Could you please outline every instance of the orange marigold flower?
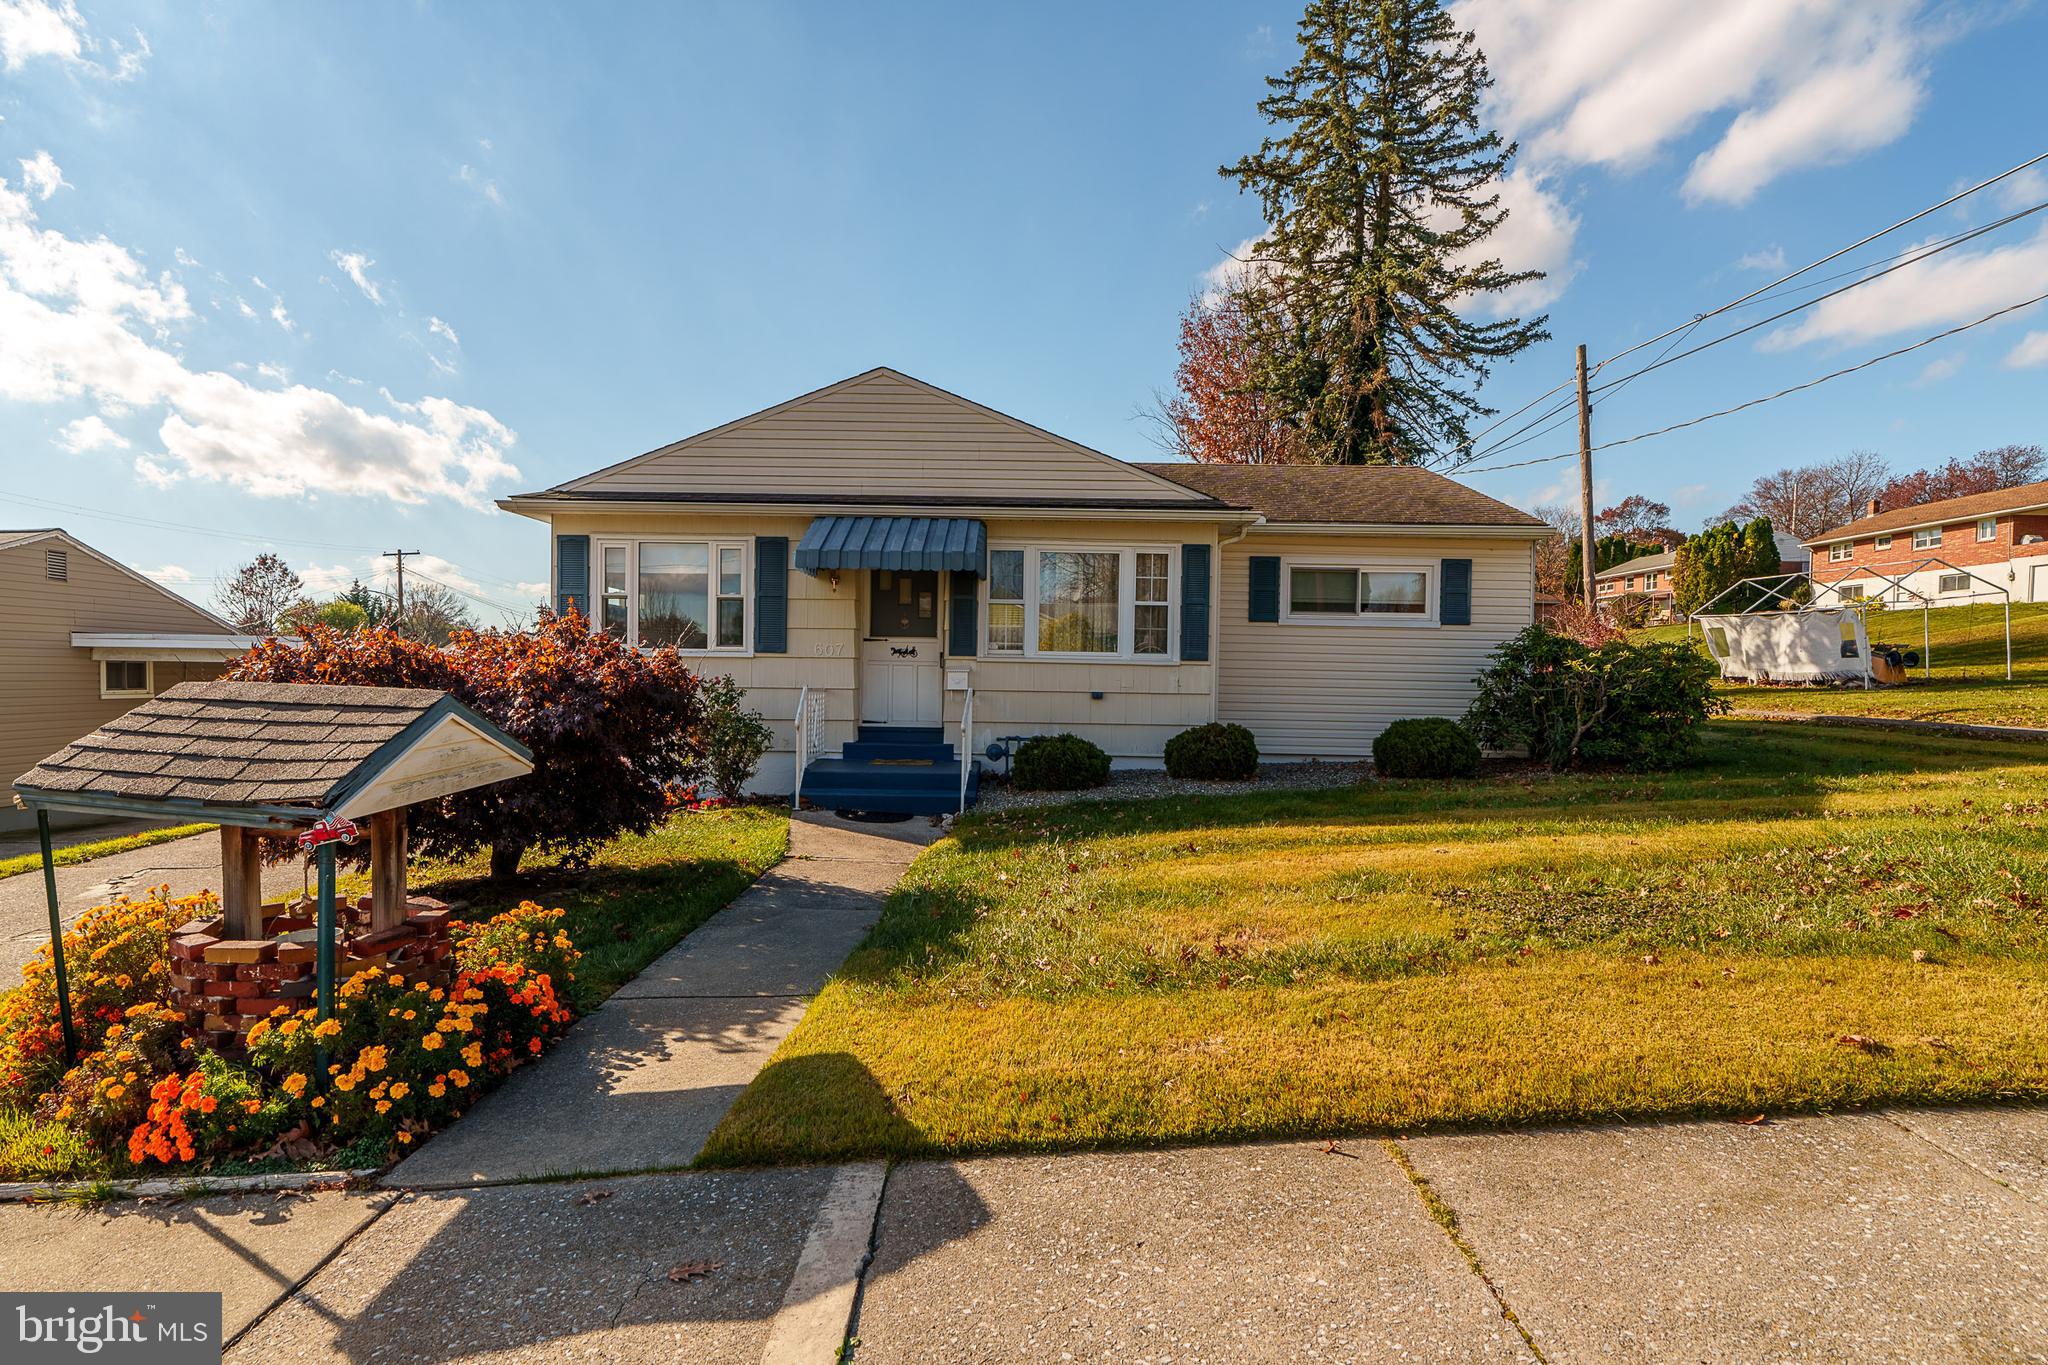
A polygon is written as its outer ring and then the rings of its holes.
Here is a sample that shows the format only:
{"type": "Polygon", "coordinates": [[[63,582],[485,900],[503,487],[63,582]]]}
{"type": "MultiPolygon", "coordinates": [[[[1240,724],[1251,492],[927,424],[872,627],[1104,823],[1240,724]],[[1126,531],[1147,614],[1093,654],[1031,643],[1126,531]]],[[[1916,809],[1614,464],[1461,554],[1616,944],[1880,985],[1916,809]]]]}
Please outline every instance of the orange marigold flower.
{"type": "Polygon", "coordinates": [[[375,1106],[375,1111],[381,1115],[388,1112],[391,1107],[391,1102],[387,1100],[379,1100],[375,1106]]]}
{"type": "Polygon", "coordinates": [[[432,1051],[440,1049],[444,1043],[441,1033],[435,1032],[424,1036],[421,1041],[421,1045],[424,1050],[432,1051]]]}

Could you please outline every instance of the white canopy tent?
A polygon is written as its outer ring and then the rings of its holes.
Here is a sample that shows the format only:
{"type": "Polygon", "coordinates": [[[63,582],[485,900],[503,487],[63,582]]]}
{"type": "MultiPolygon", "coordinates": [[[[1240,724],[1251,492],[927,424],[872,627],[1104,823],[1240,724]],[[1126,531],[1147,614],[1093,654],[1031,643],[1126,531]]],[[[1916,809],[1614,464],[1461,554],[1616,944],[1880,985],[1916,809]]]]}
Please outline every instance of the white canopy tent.
{"type": "Polygon", "coordinates": [[[1965,585],[1943,595],[1961,591],[1971,600],[1995,596],[2004,608],[2006,678],[2012,678],[2010,593],[2005,587],[1938,558],[1927,558],[1894,575],[1867,570],[1857,580],[1819,583],[1807,571],[1744,579],[1719,593],[1692,616],[1725,679],[1794,682],[1861,682],[1866,689],[1873,684],[1867,616],[1872,609],[1917,604],[1923,609],[1923,643],[1919,661],[1925,678],[1931,678],[1931,609],[1934,599],[1907,584],[1908,576],[1931,568],[1940,570],[1943,584],[1957,578],[1965,585]],[[1872,593],[1870,578],[1882,586],[1872,593]],[[1728,610],[1714,610],[1726,601],[1728,610]]]}

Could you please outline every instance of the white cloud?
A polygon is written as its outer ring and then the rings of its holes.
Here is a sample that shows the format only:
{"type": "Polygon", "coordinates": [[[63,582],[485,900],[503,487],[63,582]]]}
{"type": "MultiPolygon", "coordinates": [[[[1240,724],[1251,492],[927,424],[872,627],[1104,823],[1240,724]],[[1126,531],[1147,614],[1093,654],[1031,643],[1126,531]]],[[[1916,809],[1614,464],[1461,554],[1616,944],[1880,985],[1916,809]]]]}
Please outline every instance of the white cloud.
{"type": "Polygon", "coordinates": [[[2048,199],[2048,171],[2038,165],[2000,182],[1997,191],[1999,201],[2007,210],[2019,210],[2048,199]]]}
{"type": "Polygon", "coordinates": [[[180,585],[192,583],[194,576],[190,570],[177,564],[166,564],[152,570],[139,565],[130,565],[144,576],[156,582],[168,585],[180,585]]]}
{"type": "Polygon", "coordinates": [[[8,71],[18,70],[32,57],[50,57],[64,63],[83,63],[88,43],[84,22],[72,0],[0,0],[0,63],[8,71]]]}
{"type": "Polygon", "coordinates": [[[1256,257],[1262,245],[1263,237],[1254,237],[1242,241],[1221,260],[1204,271],[1201,278],[1203,300],[1213,303],[1262,268],[1256,257]]]}
{"type": "Polygon", "coordinates": [[[2048,275],[2048,227],[2024,241],[1975,251],[1958,248],[1919,261],[1814,307],[1797,323],[1765,335],[1761,350],[1777,351],[1816,341],[1853,343],[1905,332],[1935,331],[1952,324],[1969,321],[2041,292],[2048,275]]]}
{"type": "Polygon", "coordinates": [[[1940,383],[1952,377],[1962,369],[1966,362],[1966,353],[1957,354],[1938,358],[1927,363],[1912,382],[1912,387],[1925,387],[1940,383]]]}
{"type": "Polygon", "coordinates": [[[2005,358],[2003,363],[2009,368],[2018,368],[2048,365],[2048,331],[2032,331],[2025,336],[2005,358]]]}
{"type": "MultiPolygon", "coordinates": [[[[286,333],[294,333],[298,326],[290,316],[281,296],[260,278],[252,275],[251,282],[258,289],[270,294],[272,301],[268,316],[286,333]]],[[[244,316],[253,317],[255,312],[244,302],[238,299],[238,303],[244,316]]]]}
{"type": "Polygon", "coordinates": [[[0,182],[0,398],[27,403],[95,401],[102,411],[161,409],[160,450],[136,458],[137,475],[154,484],[190,478],[222,481],[266,497],[342,493],[416,504],[440,498],[487,510],[492,489],[518,476],[506,455],[515,435],[488,412],[431,396],[409,404],[387,398],[388,411],[371,411],[300,383],[261,390],[227,372],[192,370],[168,344],[173,327],[194,317],[184,288],[166,274],[153,280],[129,251],[104,238],[84,242],[38,226],[31,199],[0,182]]]}
{"type": "Polygon", "coordinates": [[[522,582],[515,584],[518,591],[523,599],[546,599],[551,586],[545,582],[522,582]]]}
{"type": "Polygon", "coordinates": [[[1542,270],[1546,277],[1479,299],[1478,311],[1491,317],[1535,313],[1561,296],[1580,266],[1572,257],[1579,220],[1541,174],[1524,167],[1516,167],[1499,184],[1499,195],[1509,216],[1473,255],[1496,258],[1510,271],[1542,270]]]}
{"type": "Polygon", "coordinates": [[[319,597],[343,591],[363,575],[358,569],[345,564],[326,566],[310,564],[295,569],[308,593],[319,597]]]}
{"type": "Polygon", "coordinates": [[[94,38],[74,0],[0,0],[0,68],[15,72],[33,58],[48,58],[80,71],[118,81],[129,81],[139,75],[152,50],[145,37],[137,30],[132,45],[94,38]],[[111,69],[89,55],[103,50],[114,59],[111,69]]]}
{"type": "Polygon", "coordinates": [[[461,182],[475,190],[494,206],[503,208],[505,201],[502,192],[496,180],[488,177],[482,172],[465,163],[459,170],[456,176],[461,182]]]}
{"type": "Polygon", "coordinates": [[[453,328],[437,316],[430,316],[428,320],[428,327],[430,334],[440,335],[454,345],[460,346],[459,338],[453,328]]]}
{"type": "Polygon", "coordinates": [[[24,187],[42,200],[47,201],[61,188],[69,187],[69,183],[64,180],[60,169],[47,150],[39,150],[33,159],[19,159],[24,187]]]}
{"type": "Polygon", "coordinates": [[[1925,96],[1921,57],[1934,39],[1922,16],[1925,0],[1723,0],[1460,0],[1453,9],[1458,22],[1476,32],[1496,78],[1491,112],[1540,165],[1564,162],[1631,170],[1716,116],[1731,117],[1714,145],[1694,162],[1685,185],[1689,197],[1740,203],[1780,174],[1837,160],[1888,143],[1904,131],[1925,96]]]}
{"type": "Polygon", "coordinates": [[[1775,274],[1783,274],[1789,265],[1783,246],[1774,244],[1770,247],[1747,253],[1736,261],[1736,269],[1775,274]]]}
{"type": "Polygon", "coordinates": [[[113,429],[97,414],[73,420],[60,428],[56,436],[57,444],[66,451],[76,454],[99,449],[127,449],[131,443],[113,429]]]}
{"type": "Polygon", "coordinates": [[[338,248],[330,252],[330,258],[350,279],[368,300],[380,306],[385,302],[380,287],[367,271],[376,263],[361,252],[344,252],[338,248]]]}

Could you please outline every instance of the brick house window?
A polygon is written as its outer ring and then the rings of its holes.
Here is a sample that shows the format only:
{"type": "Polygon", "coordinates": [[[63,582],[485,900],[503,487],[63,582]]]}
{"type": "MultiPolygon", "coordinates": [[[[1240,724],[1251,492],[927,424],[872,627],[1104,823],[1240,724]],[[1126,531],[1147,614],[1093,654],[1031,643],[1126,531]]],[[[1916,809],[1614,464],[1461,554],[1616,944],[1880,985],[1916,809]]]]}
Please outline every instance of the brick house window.
{"type": "Polygon", "coordinates": [[[1938,578],[1938,592],[1945,593],[1969,592],[1970,577],[1965,573],[1943,573],[1938,578]]]}
{"type": "Polygon", "coordinates": [[[1917,529],[1913,534],[1913,548],[1919,550],[1937,548],[1942,545],[1942,527],[1917,529]]]}
{"type": "Polygon", "coordinates": [[[1842,562],[1851,559],[1853,554],[1853,545],[1849,542],[1839,542],[1829,546],[1829,558],[1831,562],[1842,562]]]}
{"type": "Polygon", "coordinates": [[[1892,547],[1893,538],[1890,534],[1877,536],[1874,541],[1874,549],[1881,551],[1888,550],[1892,547]]]}
{"type": "Polygon", "coordinates": [[[1978,519],[1976,526],[1976,540],[1981,543],[1995,541],[1997,537],[1997,525],[1996,518],[1986,518],[1978,519]]]}

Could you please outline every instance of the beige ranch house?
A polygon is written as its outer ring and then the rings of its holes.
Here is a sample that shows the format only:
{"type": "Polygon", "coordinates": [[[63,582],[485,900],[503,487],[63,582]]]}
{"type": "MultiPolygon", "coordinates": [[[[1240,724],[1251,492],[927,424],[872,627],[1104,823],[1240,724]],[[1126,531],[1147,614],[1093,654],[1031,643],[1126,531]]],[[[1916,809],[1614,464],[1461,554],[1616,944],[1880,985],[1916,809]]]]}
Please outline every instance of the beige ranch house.
{"type": "Polygon", "coordinates": [[[1533,620],[1535,542],[1553,533],[1538,519],[1424,469],[1371,467],[1231,466],[1124,462],[890,369],[881,367],[541,492],[508,497],[500,506],[551,525],[553,602],[644,648],[673,645],[739,682],[779,735],[756,786],[805,797],[860,809],[951,810],[976,776],[958,760],[1015,738],[1070,730],[1099,744],[1119,766],[1157,766],[1170,736],[1216,719],[1249,727],[1266,759],[1360,758],[1386,724],[1411,716],[1462,714],[1489,651],[1533,620]]]}

